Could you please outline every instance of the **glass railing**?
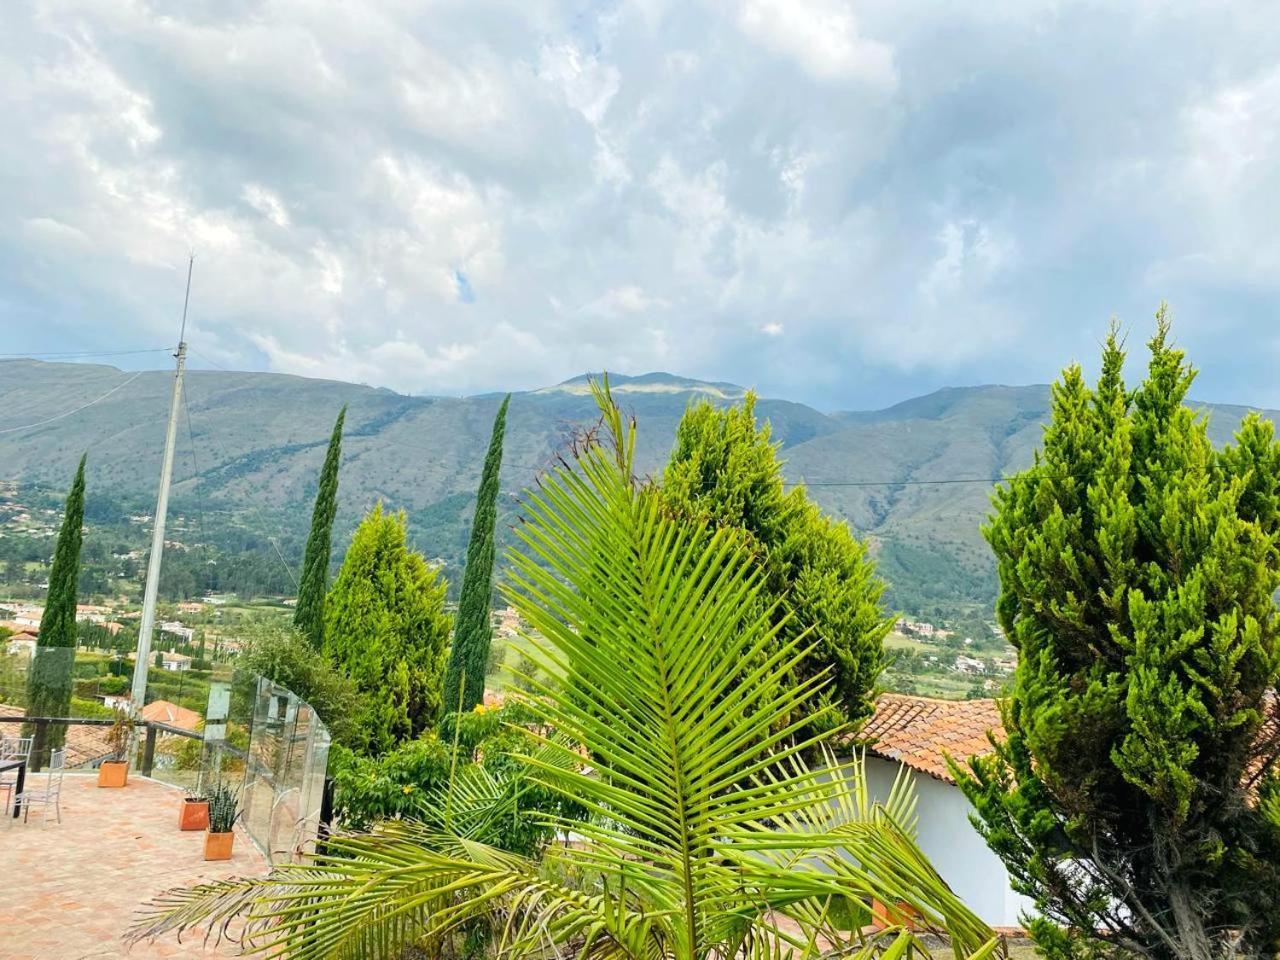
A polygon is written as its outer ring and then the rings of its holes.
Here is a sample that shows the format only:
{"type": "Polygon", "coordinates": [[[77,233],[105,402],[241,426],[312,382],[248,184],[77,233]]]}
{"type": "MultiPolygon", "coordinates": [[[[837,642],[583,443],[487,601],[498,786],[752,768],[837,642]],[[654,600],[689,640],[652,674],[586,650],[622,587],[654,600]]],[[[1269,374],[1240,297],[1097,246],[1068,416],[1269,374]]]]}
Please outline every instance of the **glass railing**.
{"type": "MultiPolygon", "coordinates": [[[[227,663],[214,663],[207,669],[195,669],[186,659],[170,658],[168,667],[157,662],[148,672],[147,692],[133,740],[131,769],[194,795],[206,795],[219,784],[237,793],[243,827],[271,863],[295,860],[312,851],[319,833],[330,742],[329,731],[310,705],[285,687],[227,663]]],[[[119,709],[132,707],[119,683],[103,677],[76,679],[74,649],[37,650],[35,657],[6,657],[0,664],[0,721],[0,736],[15,736],[22,717],[65,716],[91,722],[38,725],[46,749],[67,744],[69,768],[93,769],[108,752],[104,727],[119,709]],[[52,691],[72,676],[72,708],[65,713],[31,712],[33,692],[52,691]]]]}
{"type": "Polygon", "coordinates": [[[329,732],[312,707],[283,686],[259,676],[253,698],[249,740],[243,779],[242,820],[250,835],[273,863],[297,859],[313,851],[320,827],[330,740],[329,732]]]}

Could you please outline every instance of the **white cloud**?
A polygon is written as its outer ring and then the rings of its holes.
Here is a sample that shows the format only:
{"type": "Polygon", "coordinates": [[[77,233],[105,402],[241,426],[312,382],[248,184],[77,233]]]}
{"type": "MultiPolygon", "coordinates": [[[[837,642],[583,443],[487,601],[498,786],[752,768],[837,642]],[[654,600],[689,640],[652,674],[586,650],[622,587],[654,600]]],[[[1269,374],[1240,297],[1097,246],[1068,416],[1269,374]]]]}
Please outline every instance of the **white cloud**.
{"type": "Polygon", "coordinates": [[[246,184],[243,193],[244,201],[277,226],[282,227],[289,227],[290,220],[287,210],[278,196],[268,189],[258,184],[246,184]]]}
{"type": "Polygon", "coordinates": [[[627,284],[609,290],[584,306],[581,311],[585,314],[613,319],[630,315],[662,310],[670,305],[667,301],[659,297],[652,296],[634,284],[627,284]]]}
{"type": "MultiPolygon", "coordinates": [[[[586,8],[563,0],[414,4],[393,0],[171,5],[45,0],[10,10],[0,44],[0,322],[15,351],[120,344],[151,346],[171,336],[188,250],[197,252],[192,314],[194,348],[223,364],[360,379],[405,390],[449,393],[550,384],[586,369],[667,369],[756,383],[768,390],[846,406],[886,401],[884,379],[915,371],[896,396],[955,380],[1042,378],[1095,344],[1079,330],[1101,328],[1112,311],[1135,321],[1167,294],[1185,322],[1238,313],[1243,334],[1272,322],[1280,301],[1280,85],[1275,18],[1246,1],[1230,19],[1194,7],[1175,18],[1128,8],[1004,2],[911,11],[891,3],[832,0],[644,0],[586,8]]],[[[1241,338],[1202,337],[1211,352],[1241,338]]],[[[1244,394],[1249,380],[1217,381],[1244,394]]]]}
{"type": "Polygon", "coordinates": [[[860,80],[886,86],[894,86],[896,79],[892,47],[861,36],[851,3],[846,0],[742,0],[738,20],[743,32],[766,48],[794,59],[812,76],[826,80],[860,80]]]}

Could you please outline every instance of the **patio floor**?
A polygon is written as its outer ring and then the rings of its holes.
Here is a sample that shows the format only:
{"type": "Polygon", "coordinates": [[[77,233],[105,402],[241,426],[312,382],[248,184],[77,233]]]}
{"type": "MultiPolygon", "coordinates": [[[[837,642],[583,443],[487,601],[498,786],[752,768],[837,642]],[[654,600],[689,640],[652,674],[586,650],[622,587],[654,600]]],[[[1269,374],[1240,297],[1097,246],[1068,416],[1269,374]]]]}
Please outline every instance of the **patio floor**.
{"type": "Polygon", "coordinates": [[[245,835],[238,831],[233,860],[221,863],[203,862],[203,831],[181,832],[177,827],[181,790],[133,776],[123,790],[97,789],[95,776],[66,774],[63,787],[61,825],[52,820],[43,828],[36,810],[27,824],[7,818],[0,825],[0,955],[8,960],[73,960],[107,958],[217,957],[237,955],[234,943],[204,950],[199,936],[185,937],[181,945],[173,935],[126,950],[121,938],[139,906],[164,889],[206,880],[266,873],[265,861],[245,835]]]}

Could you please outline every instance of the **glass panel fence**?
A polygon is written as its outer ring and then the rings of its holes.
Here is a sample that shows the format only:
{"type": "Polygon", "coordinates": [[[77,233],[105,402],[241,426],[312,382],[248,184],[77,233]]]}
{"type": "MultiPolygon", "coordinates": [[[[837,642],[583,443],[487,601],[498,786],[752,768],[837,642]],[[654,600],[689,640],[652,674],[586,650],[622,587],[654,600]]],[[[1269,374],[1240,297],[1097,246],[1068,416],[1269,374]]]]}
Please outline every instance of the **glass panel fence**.
{"type": "MultiPolygon", "coordinates": [[[[297,859],[314,848],[319,826],[330,742],[329,731],[309,704],[284,687],[226,662],[192,664],[192,658],[165,656],[150,667],[141,718],[147,723],[135,729],[130,768],[193,795],[205,795],[219,784],[237,793],[243,825],[255,844],[273,863],[297,859]]],[[[128,683],[133,664],[123,659],[115,671],[70,648],[37,649],[28,656],[0,654],[0,719],[12,718],[14,723],[0,723],[0,736],[17,736],[20,717],[52,715],[107,720],[130,707],[128,683]],[[69,710],[46,712],[49,704],[62,702],[69,683],[71,696],[69,710]]],[[[92,770],[108,754],[105,725],[45,725],[44,751],[66,744],[68,769],[92,770]]]]}

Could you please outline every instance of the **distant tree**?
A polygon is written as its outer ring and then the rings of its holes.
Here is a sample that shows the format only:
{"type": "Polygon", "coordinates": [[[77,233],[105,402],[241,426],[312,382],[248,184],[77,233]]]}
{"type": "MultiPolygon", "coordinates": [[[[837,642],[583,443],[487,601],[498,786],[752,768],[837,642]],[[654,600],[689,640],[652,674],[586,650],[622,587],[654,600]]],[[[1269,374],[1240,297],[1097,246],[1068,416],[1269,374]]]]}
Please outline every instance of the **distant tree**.
{"type": "Polygon", "coordinates": [[[508,394],[503,400],[496,415],[480,482],[463,577],[454,640],[449,657],[444,689],[444,709],[469,711],[482,701],[492,636],[490,617],[495,546],[496,502],[499,491],[499,478],[503,449],[506,415],[510,399],[508,394]]]}
{"type": "Polygon", "coordinates": [[[406,515],[384,513],[380,503],[359,524],[325,604],[324,650],[355,683],[364,700],[361,724],[367,751],[376,756],[402,741],[416,737],[438,720],[441,710],[441,684],[451,619],[444,609],[447,585],[419,554],[407,548],[406,515]]]}
{"type": "Polygon", "coordinates": [[[1146,382],[1130,393],[1122,381],[1124,354],[1114,327],[1104,347],[1100,382],[1089,390],[1077,365],[1068,368],[1052,391],[1052,416],[1034,465],[997,490],[986,536],[997,559],[1001,588],[997,608],[1000,625],[1020,654],[1002,719],[1009,739],[992,756],[955,770],[989,845],[1007,865],[1015,888],[1035,902],[1029,927],[1041,951],[1054,960],[1096,956],[1158,960],[1275,956],[1280,948],[1280,739],[1269,721],[1280,664],[1280,620],[1272,597],[1280,583],[1280,452],[1270,423],[1253,414],[1244,419],[1233,446],[1214,451],[1204,417],[1183,403],[1195,373],[1169,341],[1168,315],[1160,307],[1146,382]]]}
{"type": "Polygon", "coordinates": [[[513,671],[513,684],[516,689],[527,692],[535,691],[541,675],[538,665],[528,654],[522,653],[519,657],[513,671]]]}
{"type": "Polygon", "coordinates": [[[294,624],[316,649],[322,648],[325,619],[324,611],[331,551],[331,534],[336,513],[342,436],[346,410],[345,404],[340,411],[332,431],[325,459],[321,469],[308,540],[306,545],[294,616],[294,624]]]}
{"type": "Polygon", "coordinates": [[[688,408],[678,426],[674,450],[662,476],[661,497],[669,509],[692,520],[737,529],[756,553],[768,580],[763,603],[773,606],[785,640],[809,630],[806,641],[815,647],[800,665],[801,680],[827,670],[833,680],[811,711],[817,713],[828,701],[836,704],[838,718],[856,723],[870,714],[875,684],[886,664],[882,641],[894,622],[880,607],[884,589],[864,548],[844,522],[824,515],[800,487],[785,491],[778,446],[771,441],[770,426],[755,422],[755,396],[749,393],[742,404],[722,409],[704,401],[688,408]]]}
{"type": "MultiPolygon", "coordinates": [[[[50,572],[45,604],[39,627],[36,654],[29,668],[27,690],[27,716],[69,717],[72,692],[72,669],[77,641],[76,606],[83,524],[85,487],[84,475],[86,456],[81,456],[67,499],[50,572]]],[[[37,728],[24,727],[24,736],[33,736],[32,753],[43,764],[47,763],[51,751],[61,748],[65,742],[66,725],[48,725],[37,728]]]]}

